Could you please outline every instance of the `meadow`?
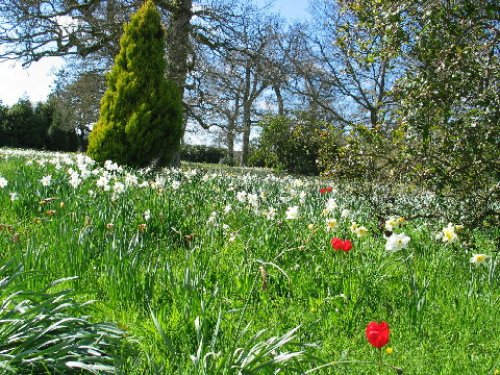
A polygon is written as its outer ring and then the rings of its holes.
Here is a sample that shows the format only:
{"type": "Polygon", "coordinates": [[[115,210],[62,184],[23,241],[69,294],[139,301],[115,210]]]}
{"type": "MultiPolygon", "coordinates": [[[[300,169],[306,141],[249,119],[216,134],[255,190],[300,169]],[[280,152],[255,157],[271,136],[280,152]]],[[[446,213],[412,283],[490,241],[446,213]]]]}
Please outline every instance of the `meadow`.
{"type": "Polygon", "coordinates": [[[471,228],[441,220],[409,219],[434,204],[432,195],[399,196],[396,202],[407,215],[386,217],[382,224],[348,182],[275,175],[266,170],[238,169],[185,166],[179,170],[132,171],[107,161],[102,168],[84,155],[0,149],[0,285],[3,303],[0,308],[0,373],[27,374],[113,373],[122,374],[394,374],[500,374],[500,302],[498,268],[499,227],[471,228]],[[365,330],[370,322],[388,322],[390,341],[380,349],[369,344],[365,330]]]}

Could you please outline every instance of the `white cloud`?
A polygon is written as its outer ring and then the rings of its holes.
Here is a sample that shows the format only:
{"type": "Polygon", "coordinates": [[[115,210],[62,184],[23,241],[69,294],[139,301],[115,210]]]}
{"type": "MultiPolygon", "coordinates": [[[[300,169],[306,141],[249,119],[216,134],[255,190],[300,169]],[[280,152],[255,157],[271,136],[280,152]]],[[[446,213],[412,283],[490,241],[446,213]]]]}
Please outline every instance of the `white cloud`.
{"type": "Polygon", "coordinates": [[[32,102],[45,101],[51,90],[51,86],[55,78],[53,72],[62,65],[63,61],[61,58],[45,58],[35,63],[25,70],[20,63],[8,62],[0,62],[0,99],[4,105],[11,105],[17,102],[20,97],[27,96],[32,102]]]}

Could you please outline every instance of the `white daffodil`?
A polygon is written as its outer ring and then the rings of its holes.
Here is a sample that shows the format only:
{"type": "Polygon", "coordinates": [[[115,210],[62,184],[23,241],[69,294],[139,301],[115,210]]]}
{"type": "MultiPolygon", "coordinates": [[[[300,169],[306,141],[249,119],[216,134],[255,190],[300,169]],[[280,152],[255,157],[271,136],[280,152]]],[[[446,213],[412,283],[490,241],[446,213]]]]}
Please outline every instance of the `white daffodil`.
{"type": "Polygon", "coordinates": [[[351,215],[351,211],[347,209],[343,209],[341,212],[341,218],[349,218],[351,215]]]}
{"type": "Polygon", "coordinates": [[[286,219],[289,220],[294,220],[298,218],[298,206],[291,206],[290,208],[289,206],[286,212],[286,219]]]}
{"type": "Polygon", "coordinates": [[[69,183],[73,188],[76,188],[81,184],[82,180],[79,175],[78,172],[74,171],[70,176],[69,183]]]}
{"type": "Polygon", "coordinates": [[[326,230],[329,231],[333,231],[337,225],[337,220],[333,218],[328,218],[330,219],[326,219],[326,230]]]}
{"type": "Polygon", "coordinates": [[[109,177],[105,174],[104,174],[96,181],[96,185],[99,187],[104,188],[102,189],[107,190],[106,187],[109,186],[109,177]]]}
{"type": "Polygon", "coordinates": [[[359,238],[366,236],[368,233],[368,229],[364,226],[358,226],[355,230],[354,232],[357,236],[359,238]]]}
{"type": "Polygon", "coordinates": [[[123,183],[119,182],[115,182],[114,186],[113,184],[113,189],[115,194],[122,194],[125,190],[125,185],[123,183]]]}
{"type": "Polygon", "coordinates": [[[486,261],[490,258],[488,255],[484,254],[473,254],[473,255],[470,260],[470,263],[474,264],[475,266],[486,265],[486,261]]]}
{"type": "Polygon", "coordinates": [[[104,164],[104,168],[109,171],[118,171],[119,169],[119,167],[117,163],[114,163],[110,160],[106,160],[104,164]]]}
{"type": "Polygon", "coordinates": [[[304,204],[307,196],[307,192],[306,194],[303,190],[299,195],[299,200],[301,204],[304,204]]]}
{"type": "Polygon", "coordinates": [[[133,175],[134,174],[127,173],[126,177],[125,178],[125,185],[128,186],[135,186],[138,184],[138,180],[137,176],[133,175]]]}
{"type": "Polygon", "coordinates": [[[4,188],[8,185],[8,181],[3,177],[0,176],[0,188],[4,188]]]}
{"type": "Polygon", "coordinates": [[[229,240],[227,241],[231,242],[234,242],[236,240],[237,234],[236,232],[231,232],[233,233],[230,233],[229,240]]]}
{"type": "Polygon", "coordinates": [[[356,222],[352,221],[350,228],[350,230],[352,233],[356,233],[356,229],[357,230],[359,226],[356,222]]]}
{"type": "Polygon", "coordinates": [[[395,228],[399,227],[404,220],[404,218],[391,216],[385,223],[385,229],[392,232],[394,229],[395,228]]]}
{"type": "Polygon", "coordinates": [[[256,194],[247,194],[247,201],[251,206],[255,208],[258,207],[258,195],[256,194]]]}
{"type": "Polygon", "coordinates": [[[239,191],[236,195],[236,199],[241,203],[245,203],[246,202],[247,194],[245,191],[239,191]]]}
{"type": "Polygon", "coordinates": [[[213,211],[210,215],[207,221],[207,224],[214,224],[216,222],[217,218],[217,212],[215,211],[213,211]]]}
{"type": "Polygon", "coordinates": [[[325,212],[330,213],[332,213],[338,206],[336,200],[333,198],[329,198],[327,202],[326,203],[325,208],[325,212]]]}
{"type": "Polygon", "coordinates": [[[51,185],[52,180],[52,176],[50,175],[45,175],[40,181],[42,185],[43,186],[47,187],[51,185]]]}
{"type": "Polygon", "coordinates": [[[269,207],[269,208],[265,215],[266,215],[267,220],[272,220],[274,219],[276,215],[276,211],[274,207],[269,207]]]}
{"type": "Polygon", "coordinates": [[[399,234],[393,233],[387,240],[385,247],[387,251],[393,252],[406,248],[410,240],[410,237],[409,237],[403,233],[399,234]]]}
{"type": "Polygon", "coordinates": [[[451,223],[449,223],[447,227],[443,228],[442,232],[443,236],[442,237],[442,241],[446,243],[452,243],[457,241],[458,237],[455,231],[455,226],[451,223]]]}

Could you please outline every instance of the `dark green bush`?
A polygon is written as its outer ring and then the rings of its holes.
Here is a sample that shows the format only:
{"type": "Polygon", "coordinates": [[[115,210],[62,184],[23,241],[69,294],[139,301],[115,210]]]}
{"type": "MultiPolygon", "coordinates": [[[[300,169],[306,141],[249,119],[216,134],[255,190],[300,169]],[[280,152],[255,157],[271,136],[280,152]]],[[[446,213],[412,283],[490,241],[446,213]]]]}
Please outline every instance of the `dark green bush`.
{"type": "Polygon", "coordinates": [[[220,148],[202,145],[183,145],[181,149],[181,160],[186,161],[192,162],[207,163],[221,163],[226,155],[226,150],[220,148]]]}
{"type": "Polygon", "coordinates": [[[37,105],[36,109],[28,99],[21,99],[15,104],[9,108],[2,110],[2,121],[0,124],[0,134],[2,134],[0,145],[4,146],[34,148],[39,149],[44,148],[46,141],[47,131],[50,124],[50,117],[44,109],[42,104],[37,105]]]}
{"type": "Polygon", "coordinates": [[[294,118],[279,116],[269,117],[263,120],[260,124],[262,128],[262,134],[250,157],[250,165],[257,166],[263,166],[286,171],[290,173],[309,175],[315,175],[319,174],[319,170],[317,161],[323,138],[328,137],[336,140],[338,133],[333,127],[326,123],[317,120],[305,113],[300,113],[294,118]]]}
{"type": "Polygon", "coordinates": [[[78,151],[79,147],[79,142],[77,134],[73,131],[62,129],[55,126],[51,126],[49,130],[48,135],[47,148],[52,151],[57,151],[74,152],[78,151]]]}

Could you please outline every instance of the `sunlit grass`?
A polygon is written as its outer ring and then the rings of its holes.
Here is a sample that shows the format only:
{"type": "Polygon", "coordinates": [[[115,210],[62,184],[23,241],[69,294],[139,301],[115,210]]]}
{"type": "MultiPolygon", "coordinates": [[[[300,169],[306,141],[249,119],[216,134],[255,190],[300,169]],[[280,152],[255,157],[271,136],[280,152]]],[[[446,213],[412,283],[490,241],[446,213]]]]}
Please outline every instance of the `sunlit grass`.
{"type": "MultiPolygon", "coordinates": [[[[147,171],[131,172],[110,164],[99,167],[80,155],[33,153],[0,149],[0,176],[8,183],[0,189],[0,253],[3,261],[24,267],[23,287],[38,293],[56,279],[71,278],[64,283],[76,291],[76,300],[94,300],[90,321],[115,323],[126,335],[113,354],[121,374],[168,374],[271,373],[281,367],[285,373],[301,373],[334,361],[341,361],[338,365],[322,367],[315,373],[379,374],[378,352],[368,344],[363,333],[369,321],[387,321],[391,328],[390,353],[382,352],[385,363],[418,374],[493,373],[499,366],[500,338],[497,257],[498,228],[457,230],[458,239],[450,244],[435,237],[449,223],[408,219],[393,231],[411,237],[406,248],[387,252],[384,229],[347,183],[277,176],[261,171],[185,167],[181,170],[167,170],[156,176],[147,171]],[[347,252],[333,250],[330,243],[332,237],[352,240],[353,248],[347,252]],[[488,260],[479,267],[469,261],[474,254],[487,254],[488,260]],[[368,230],[361,238],[353,230],[353,221],[368,230]],[[297,219],[287,218],[288,209],[297,206],[297,219]],[[321,195],[318,189],[333,184],[334,190],[321,195]],[[51,176],[50,184],[43,185],[45,176],[51,176]]],[[[416,214],[430,203],[420,197],[398,197],[401,207],[412,207],[416,214]]],[[[390,366],[383,371],[395,373],[390,366]]]]}

